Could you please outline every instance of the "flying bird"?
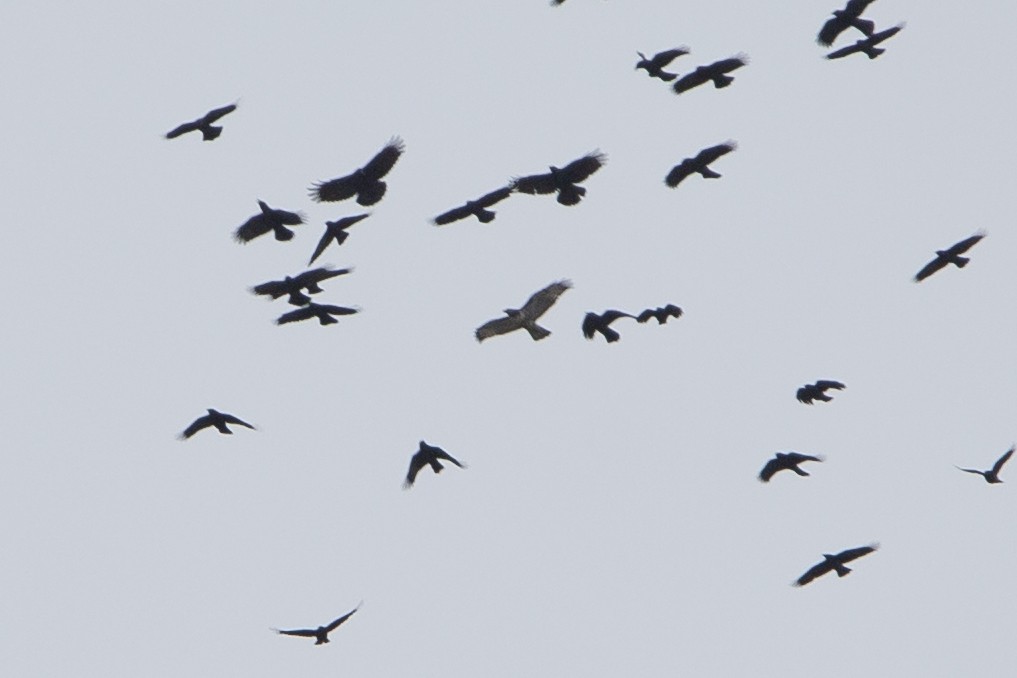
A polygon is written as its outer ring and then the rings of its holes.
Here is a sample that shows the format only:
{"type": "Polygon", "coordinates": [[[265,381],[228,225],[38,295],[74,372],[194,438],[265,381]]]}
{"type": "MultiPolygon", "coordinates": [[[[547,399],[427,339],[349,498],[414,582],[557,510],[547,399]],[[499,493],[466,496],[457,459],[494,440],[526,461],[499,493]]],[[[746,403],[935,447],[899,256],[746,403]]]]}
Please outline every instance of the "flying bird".
{"type": "Polygon", "coordinates": [[[685,159],[670,170],[665,179],[665,183],[671,188],[675,188],[686,178],[695,173],[699,173],[705,178],[721,178],[720,174],[710,169],[708,165],[737,148],[737,144],[733,140],[701,150],[695,157],[685,159]]]}
{"type": "Polygon", "coordinates": [[[618,310],[607,310],[599,315],[593,312],[588,312],[585,317],[582,324],[582,331],[585,337],[592,340],[597,332],[601,333],[608,343],[612,343],[617,341],[621,338],[618,332],[610,328],[611,323],[621,318],[631,318],[635,319],[635,316],[618,310]]]}
{"type": "Polygon", "coordinates": [[[412,456],[408,472],[403,484],[404,489],[409,489],[414,484],[416,477],[420,470],[429,465],[436,474],[440,473],[444,467],[439,460],[444,460],[450,462],[460,468],[466,468],[463,464],[445,452],[442,448],[430,445],[421,439],[418,451],[412,456]]]}
{"type": "Polygon", "coordinates": [[[807,384],[797,390],[796,395],[797,400],[808,405],[812,405],[814,400],[828,402],[832,400],[832,397],[825,394],[825,391],[832,389],[837,390],[842,390],[846,387],[843,383],[830,380],[820,380],[813,384],[807,384]]]}
{"type": "Polygon", "coordinates": [[[885,49],[876,47],[876,46],[895,35],[904,28],[904,23],[871,35],[858,41],[852,45],[837,50],[826,55],[826,59],[837,59],[845,57],[855,53],[864,53],[871,59],[875,59],[886,51],[885,49]]]}
{"type": "Polygon", "coordinates": [[[513,191],[513,186],[506,186],[486,194],[475,200],[467,201],[464,205],[456,207],[434,218],[433,222],[435,226],[445,225],[474,215],[481,223],[489,223],[495,219],[495,212],[488,209],[495,204],[509,197],[513,191]]]}
{"type": "Polygon", "coordinates": [[[914,282],[919,282],[927,278],[951,263],[960,268],[965,267],[971,259],[960,256],[985,237],[985,233],[978,233],[955,244],[945,250],[936,250],[936,257],[922,268],[914,277],[914,282]]]}
{"type": "Polygon", "coordinates": [[[551,165],[549,173],[519,177],[512,180],[511,188],[525,194],[545,194],[558,193],[557,200],[560,204],[568,206],[579,204],[587,189],[576,184],[584,181],[606,163],[606,156],[597,150],[581,158],[571,162],[562,169],[551,165]]]}
{"type": "Polygon", "coordinates": [[[826,46],[831,46],[837,37],[844,31],[853,26],[867,36],[871,36],[876,28],[874,22],[861,18],[861,15],[874,0],[849,0],[847,4],[843,10],[836,10],[832,12],[833,16],[822,27],[817,37],[817,43],[826,46]]]}
{"type": "Polygon", "coordinates": [[[333,631],[345,622],[355,613],[359,610],[360,604],[351,611],[333,621],[326,626],[320,626],[315,629],[297,629],[291,630],[271,629],[279,634],[304,637],[312,637],[316,639],[315,645],[322,645],[330,642],[328,634],[333,631]]]}
{"type": "Polygon", "coordinates": [[[200,130],[204,141],[210,141],[220,137],[223,127],[211,125],[226,115],[232,112],[238,107],[235,103],[210,111],[200,118],[196,120],[182,124],[164,135],[168,139],[172,139],[187,133],[200,130]]]}
{"type": "Polygon", "coordinates": [[[554,283],[533,294],[520,309],[504,309],[505,317],[494,319],[484,324],[476,330],[475,335],[478,342],[493,336],[504,334],[520,329],[525,329],[535,341],[540,340],[548,336],[552,332],[536,324],[536,320],[542,316],[555,302],[562,293],[573,286],[569,280],[562,280],[554,283]]]}
{"type": "Polygon", "coordinates": [[[793,471],[800,476],[809,476],[810,474],[799,467],[799,464],[806,461],[815,461],[820,462],[824,460],[820,457],[807,455],[792,451],[787,453],[777,452],[774,458],[769,460],[764,466],[760,472],[758,477],[761,482],[768,482],[777,473],[783,470],[789,470],[793,471]]]}
{"type": "Polygon", "coordinates": [[[209,408],[206,415],[201,416],[193,422],[180,434],[179,438],[182,440],[189,438],[202,429],[210,427],[214,427],[222,434],[232,434],[232,431],[228,428],[227,424],[233,424],[246,427],[253,430],[254,426],[230,414],[219,412],[213,409],[209,408]]]}
{"type": "Polygon", "coordinates": [[[351,226],[368,217],[369,213],[365,213],[349,217],[345,217],[335,221],[326,221],[326,230],[316,246],[308,265],[312,264],[323,252],[333,240],[339,245],[342,245],[349,236],[347,229],[351,226]]]}
{"type": "Polygon", "coordinates": [[[325,305],[309,302],[307,305],[284,314],[279,317],[275,322],[280,325],[314,318],[318,318],[320,325],[336,324],[339,321],[333,316],[338,315],[349,315],[357,313],[358,309],[331,305],[325,305]]]}
{"type": "Polygon", "coordinates": [[[734,80],[733,76],[725,75],[747,64],[748,60],[747,55],[741,54],[734,57],[718,61],[708,65],[698,67],[692,72],[675,81],[673,87],[675,93],[680,94],[712,80],[716,89],[729,86],[734,80]]]}
{"type": "Polygon", "coordinates": [[[295,276],[287,276],[282,280],[270,281],[251,288],[251,292],[257,295],[270,296],[273,300],[285,295],[289,295],[288,303],[297,306],[302,306],[311,302],[311,298],[301,292],[306,288],[308,294],[316,294],[322,291],[319,284],[324,281],[342,275],[350,273],[353,268],[346,268],[334,270],[327,267],[322,267],[303,272],[295,276]]]}
{"type": "Polygon", "coordinates": [[[262,212],[250,218],[234,231],[234,237],[238,242],[245,243],[272,230],[277,241],[287,241],[293,238],[294,232],[284,226],[291,225],[298,225],[304,223],[304,219],[301,214],[284,210],[271,208],[263,201],[257,200],[262,212]]]}
{"type": "Polygon", "coordinates": [[[995,463],[991,469],[986,471],[956,467],[960,470],[970,473],[982,475],[989,484],[996,484],[1004,482],[999,477],[999,473],[1004,465],[1011,457],[1014,453],[1016,447],[1012,447],[1000,457],[995,463]]]}
{"type": "Polygon", "coordinates": [[[331,202],[344,200],[356,196],[356,202],[364,207],[378,203],[386,193],[387,183],[380,180],[388,174],[404,151],[404,143],[399,137],[393,137],[387,145],[380,151],[363,167],[346,176],[317,183],[309,189],[313,199],[319,202],[331,202]]]}
{"type": "Polygon", "coordinates": [[[635,66],[636,69],[645,69],[649,77],[655,77],[668,82],[673,80],[678,76],[676,74],[664,71],[663,68],[670,64],[675,58],[685,55],[689,53],[689,49],[685,47],[681,47],[668,50],[655,54],[652,58],[648,58],[641,52],[636,51],[641,60],[635,66]]]}
{"type": "Polygon", "coordinates": [[[637,317],[637,322],[642,323],[648,322],[651,318],[655,318],[659,325],[665,324],[669,318],[679,318],[684,314],[681,308],[672,304],[667,304],[666,306],[653,309],[647,309],[641,312],[637,317]]]}
{"type": "Polygon", "coordinates": [[[812,567],[794,582],[793,586],[803,586],[823,575],[835,570],[840,578],[850,573],[851,569],[844,564],[873,552],[879,548],[877,544],[845,550],[835,555],[823,554],[824,561],[812,567]]]}

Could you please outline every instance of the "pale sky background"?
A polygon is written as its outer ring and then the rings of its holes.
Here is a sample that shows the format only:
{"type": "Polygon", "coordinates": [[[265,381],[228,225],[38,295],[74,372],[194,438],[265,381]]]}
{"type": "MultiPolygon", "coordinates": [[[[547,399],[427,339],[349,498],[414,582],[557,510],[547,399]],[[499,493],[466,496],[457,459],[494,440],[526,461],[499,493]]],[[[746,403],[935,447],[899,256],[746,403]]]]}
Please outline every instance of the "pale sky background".
{"type": "Polygon", "coordinates": [[[9,676],[407,676],[516,678],[522,676],[1010,676],[1017,591],[1017,464],[993,487],[953,466],[987,467],[1017,439],[1013,219],[1017,161],[1012,34],[1017,8],[1001,0],[972,3],[878,0],[866,14],[882,28],[908,21],[881,58],[826,62],[814,36],[839,1],[572,0],[554,9],[541,0],[391,2],[11,2],[2,11],[4,247],[0,248],[6,315],[0,378],[6,453],[0,466],[0,665],[9,676]],[[316,300],[364,309],[334,326],[272,324],[288,305],[251,296],[249,286],[302,271],[327,221],[363,211],[355,203],[313,204],[306,188],[360,167],[395,134],[407,143],[382,202],[319,262],[356,270],[327,284],[316,300]],[[597,148],[609,155],[580,205],[566,209],[549,197],[517,195],[497,206],[497,220],[432,227],[430,217],[520,176],[565,163],[597,148]],[[752,61],[725,91],[704,87],[679,96],[634,68],[636,54],[681,46],[693,49],[671,66],[677,73],[745,51],[752,61]],[[473,329],[562,277],[575,282],[542,321],[553,335],[537,344],[522,332],[477,344],[473,329]],[[586,311],[641,310],[673,302],[687,315],[662,327],[618,321],[621,342],[586,341],[578,329],[586,311]],[[293,241],[235,244],[230,233],[258,210],[257,199],[308,215],[293,241]],[[788,585],[823,554],[876,541],[883,545],[844,579],[827,576],[800,590],[788,585]],[[663,185],[671,165],[727,138],[741,146],[714,166],[724,178],[663,185]],[[470,467],[421,476],[410,492],[400,486],[419,439],[441,446],[470,467]],[[917,286],[910,278],[939,250],[984,228],[965,270],[950,267],[917,286]],[[178,124],[238,99],[218,141],[161,138],[178,124]],[[764,486],[755,475],[776,450],[825,455],[808,479],[782,474],[764,486]],[[210,406],[258,425],[226,438],[208,430],[183,443],[175,436],[210,406]],[[326,623],[365,601],[325,647],[268,631],[326,623]],[[793,398],[798,386],[824,377],[848,384],[833,402],[806,408],[793,398]]]}

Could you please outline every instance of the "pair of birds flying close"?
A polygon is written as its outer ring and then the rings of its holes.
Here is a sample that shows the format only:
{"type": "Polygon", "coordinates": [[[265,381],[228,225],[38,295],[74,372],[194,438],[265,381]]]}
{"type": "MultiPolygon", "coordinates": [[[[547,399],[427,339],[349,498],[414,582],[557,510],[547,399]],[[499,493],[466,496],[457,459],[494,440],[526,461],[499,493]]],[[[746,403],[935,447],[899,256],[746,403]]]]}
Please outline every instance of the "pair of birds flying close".
{"type": "Polygon", "coordinates": [[[640,323],[647,323],[652,317],[658,321],[658,325],[665,324],[669,318],[680,318],[683,314],[682,308],[672,304],[667,304],[666,306],[653,309],[646,309],[637,316],[618,310],[610,309],[605,311],[599,315],[593,312],[588,312],[584,318],[582,325],[582,332],[587,339],[593,339],[597,333],[601,334],[609,344],[616,342],[620,339],[620,334],[610,327],[611,323],[621,318],[631,318],[640,323]]]}
{"type": "Polygon", "coordinates": [[[648,57],[641,52],[636,51],[640,59],[634,68],[646,70],[648,76],[657,78],[666,82],[675,81],[671,88],[677,95],[712,81],[716,89],[725,88],[733,82],[734,78],[727,74],[749,63],[747,55],[741,54],[709,64],[700,66],[690,73],[678,79],[678,74],[663,70],[675,59],[691,53],[687,47],[683,46],[656,53],[653,57],[648,57]]]}
{"type": "Polygon", "coordinates": [[[817,37],[817,42],[821,45],[830,47],[841,33],[853,27],[866,36],[853,44],[828,53],[827,59],[839,59],[857,53],[864,53],[870,59],[874,59],[884,53],[885,49],[876,46],[896,35],[905,26],[901,24],[876,33],[874,22],[860,16],[874,0],[849,0],[844,9],[833,11],[833,16],[824,23],[817,37]]]}
{"type": "Polygon", "coordinates": [[[551,284],[531,295],[524,305],[518,309],[504,309],[505,316],[486,322],[475,331],[475,337],[479,343],[491,337],[504,334],[524,328],[535,342],[550,336],[550,331],[535,322],[556,302],[559,296],[572,287],[571,280],[562,280],[551,284]]]}
{"type": "Polygon", "coordinates": [[[351,268],[338,269],[334,270],[326,267],[315,268],[294,276],[287,276],[282,280],[269,281],[251,288],[252,293],[277,299],[283,296],[288,296],[288,303],[301,308],[283,314],[275,322],[280,325],[315,318],[323,325],[334,324],[338,322],[334,316],[353,314],[359,312],[354,308],[314,303],[307,294],[317,294],[324,290],[319,286],[323,281],[352,272],[351,268]]]}

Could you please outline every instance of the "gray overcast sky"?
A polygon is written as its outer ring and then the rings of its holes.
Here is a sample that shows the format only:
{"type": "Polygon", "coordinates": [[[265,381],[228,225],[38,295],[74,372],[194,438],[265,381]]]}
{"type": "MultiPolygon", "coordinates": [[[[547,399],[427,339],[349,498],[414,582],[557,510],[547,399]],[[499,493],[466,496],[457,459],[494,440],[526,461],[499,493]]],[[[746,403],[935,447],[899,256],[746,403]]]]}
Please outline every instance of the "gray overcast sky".
{"type": "Polygon", "coordinates": [[[1016,594],[1015,489],[958,472],[953,465],[987,468],[1017,438],[1013,290],[1015,141],[1011,4],[878,0],[866,13],[882,27],[908,21],[882,58],[827,62],[813,37],[840,0],[771,3],[592,0],[483,2],[9,2],[0,25],[4,96],[1,172],[6,227],[0,272],[7,293],[0,394],[6,450],[0,468],[0,664],[9,676],[705,676],[1008,675],[1016,594]],[[382,203],[319,261],[356,270],[328,284],[317,300],[363,308],[334,326],[272,324],[287,305],[251,296],[249,286],[302,271],[326,221],[362,211],[355,203],[313,204],[307,186],[360,167],[395,134],[407,143],[382,203]],[[470,220],[435,229],[427,220],[466,199],[599,148],[610,157],[579,206],[566,209],[549,197],[511,196],[489,226],[470,220]],[[679,72],[745,51],[752,59],[726,91],[704,87],[680,96],[634,69],[636,51],[653,52],[685,44],[693,51],[672,65],[679,72]],[[553,335],[537,344],[520,332],[477,345],[473,329],[561,277],[575,282],[543,320],[553,335]],[[673,302],[687,314],[663,327],[620,321],[618,344],[584,340],[578,328],[585,311],[636,310],[673,302]],[[291,242],[234,243],[230,232],[258,210],[256,199],[308,216],[291,242]],[[822,554],[879,540],[883,546],[844,579],[826,577],[801,590],[788,585],[822,554]],[[741,146],[714,166],[724,178],[666,188],[661,179],[681,159],[730,138],[741,146]],[[442,446],[470,467],[421,476],[411,492],[399,487],[418,439],[442,446]],[[938,250],[985,228],[966,270],[951,268],[916,286],[909,278],[938,250]],[[207,431],[184,443],[174,437],[208,406],[237,414],[260,428],[227,437],[207,431]],[[807,478],[754,479],[767,457],[787,448],[827,457],[807,478]],[[177,124],[238,99],[218,141],[160,137],[177,124]],[[325,648],[267,630],[323,624],[365,601],[325,648]],[[848,384],[833,402],[808,408],[793,399],[797,387],[822,377],[848,384]]]}

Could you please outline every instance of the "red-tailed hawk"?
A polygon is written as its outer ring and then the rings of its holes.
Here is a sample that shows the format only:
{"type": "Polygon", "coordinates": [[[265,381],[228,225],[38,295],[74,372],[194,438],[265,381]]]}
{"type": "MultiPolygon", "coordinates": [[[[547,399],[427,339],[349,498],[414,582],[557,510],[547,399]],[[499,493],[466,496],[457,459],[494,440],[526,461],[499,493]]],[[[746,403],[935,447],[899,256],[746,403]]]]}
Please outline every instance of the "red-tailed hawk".
{"type": "Polygon", "coordinates": [[[550,331],[536,324],[536,320],[544,314],[555,302],[562,293],[573,286],[569,280],[562,280],[554,283],[533,294],[520,309],[505,309],[506,317],[491,320],[478,328],[475,333],[477,340],[481,342],[490,337],[507,333],[520,329],[525,329],[535,341],[542,339],[549,335],[550,331]]]}

